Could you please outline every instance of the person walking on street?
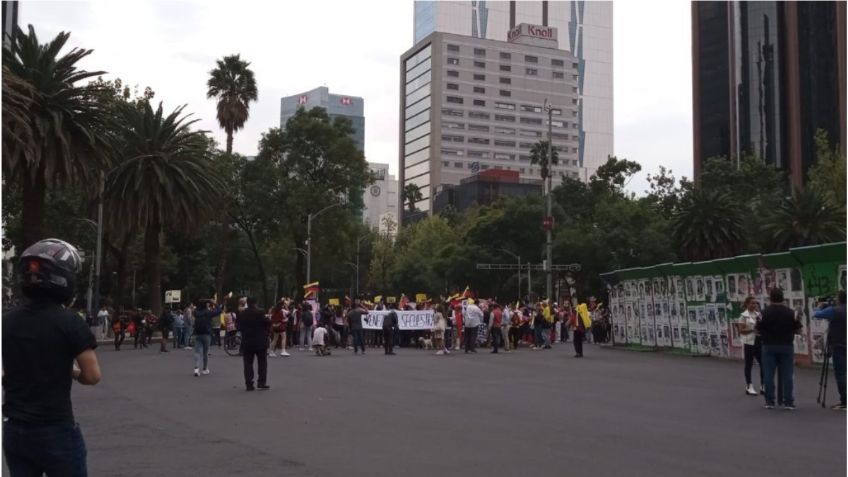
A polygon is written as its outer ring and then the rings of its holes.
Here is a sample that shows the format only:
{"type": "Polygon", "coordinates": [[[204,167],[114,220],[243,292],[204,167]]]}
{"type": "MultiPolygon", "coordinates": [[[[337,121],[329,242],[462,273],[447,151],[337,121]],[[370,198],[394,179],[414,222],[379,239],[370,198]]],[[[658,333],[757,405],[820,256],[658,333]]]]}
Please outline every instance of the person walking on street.
{"type": "Polygon", "coordinates": [[[844,289],[839,292],[836,306],[827,306],[822,304],[814,314],[814,318],[827,320],[829,324],[827,336],[827,347],[832,358],[834,377],[836,381],[841,402],[831,408],[835,410],[846,410],[846,293],[844,289]]]}
{"type": "Polygon", "coordinates": [[[244,310],[240,311],[236,322],[242,336],[242,348],[246,391],[254,391],[254,371],[253,366],[254,358],[257,362],[257,372],[256,387],[261,390],[271,389],[267,384],[267,364],[269,341],[269,336],[271,329],[271,321],[256,305],[256,298],[248,297],[246,302],[247,306],[244,310]]]}
{"type": "Polygon", "coordinates": [[[302,305],[302,310],[300,315],[301,331],[301,338],[300,349],[302,352],[306,346],[309,351],[313,351],[311,339],[314,322],[314,318],[311,305],[305,302],[302,305]]]}
{"type": "MultiPolygon", "coordinates": [[[[490,315],[490,319],[489,326],[491,338],[491,343],[493,347],[492,353],[494,354],[498,353],[498,346],[503,343],[503,337],[501,329],[503,317],[503,312],[499,305],[496,303],[492,305],[492,311],[490,315]]],[[[508,345],[503,344],[503,347],[508,351],[508,345]]]]}
{"type": "Polygon", "coordinates": [[[777,369],[780,373],[782,390],[783,410],[794,410],[794,338],[796,333],[800,331],[802,325],[797,321],[795,312],[784,304],[783,290],[775,288],[770,291],[770,305],[763,310],[762,317],[756,328],[762,338],[762,357],[765,391],[765,409],[773,409],[775,405],[775,393],[774,374],[777,369]]]}
{"type": "Polygon", "coordinates": [[[476,349],[476,342],[479,330],[479,327],[483,319],[483,312],[475,303],[473,299],[469,299],[465,312],[464,321],[465,353],[477,353],[476,349]]]}
{"type": "Polygon", "coordinates": [[[194,330],[195,344],[193,352],[194,358],[194,377],[201,375],[201,364],[202,366],[202,374],[206,375],[210,374],[208,367],[209,348],[213,331],[213,320],[218,320],[222,309],[220,306],[215,306],[213,300],[203,302],[194,313],[194,330]]]}
{"type": "Polygon", "coordinates": [[[116,351],[120,351],[120,347],[124,341],[125,337],[125,333],[127,325],[127,318],[125,314],[122,309],[120,312],[116,314],[112,320],[112,329],[114,336],[114,345],[116,351]]]}
{"type": "Polygon", "coordinates": [[[745,310],[741,314],[737,324],[742,342],[744,347],[744,375],[746,382],[746,394],[753,396],[759,395],[752,385],[752,380],[751,373],[754,361],[756,360],[759,368],[760,380],[760,387],[763,388],[763,367],[761,357],[761,344],[755,330],[757,324],[760,320],[761,316],[758,310],[758,304],[754,297],[748,296],[744,303],[745,310]]]}
{"type": "Polygon", "coordinates": [[[269,357],[277,357],[276,349],[281,349],[279,356],[290,356],[286,351],[286,337],[287,315],[287,310],[285,306],[285,302],[282,298],[279,303],[272,309],[271,316],[271,327],[272,331],[271,348],[269,351],[269,357]]]}
{"type": "Polygon", "coordinates": [[[459,351],[461,346],[464,345],[463,340],[464,336],[462,334],[464,330],[463,323],[462,309],[461,305],[458,301],[453,308],[453,319],[454,333],[453,340],[455,343],[454,351],[459,351]]]}
{"type": "Polygon", "coordinates": [[[394,335],[398,322],[398,318],[396,310],[396,304],[393,303],[389,305],[389,312],[384,317],[382,327],[383,335],[384,351],[385,355],[395,355],[393,350],[394,346],[394,335]]]}
{"type": "Polygon", "coordinates": [[[173,342],[172,349],[178,349],[182,348],[183,339],[183,335],[185,332],[185,319],[183,314],[181,310],[177,309],[174,315],[173,336],[173,342]]]}
{"type": "Polygon", "coordinates": [[[158,326],[161,333],[160,352],[168,352],[167,345],[169,333],[174,325],[174,318],[171,310],[165,307],[158,321],[158,326]]]}
{"type": "Polygon", "coordinates": [[[97,324],[99,337],[102,339],[106,338],[106,327],[111,324],[110,316],[110,312],[107,306],[103,304],[100,310],[97,314],[97,324]]]}
{"type": "Polygon", "coordinates": [[[363,355],[365,354],[365,348],[363,339],[362,318],[368,313],[363,309],[359,299],[355,300],[353,308],[349,312],[347,316],[348,326],[351,332],[352,336],[354,350],[354,354],[358,354],[360,348],[363,355]]]}
{"type": "Polygon", "coordinates": [[[436,354],[441,355],[450,354],[445,345],[445,332],[447,328],[447,321],[444,315],[444,308],[442,304],[438,304],[435,308],[434,317],[433,335],[435,344],[434,348],[437,350],[436,354]]]}
{"type": "Polygon", "coordinates": [[[88,325],[67,308],[73,301],[77,274],[81,271],[82,261],[75,247],[61,240],[49,239],[37,242],[23,251],[18,267],[25,303],[11,310],[4,310],[2,319],[3,419],[2,423],[4,462],[11,476],[87,476],[86,447],[79,425],[75,422],[71,397],[72,380],[84,385],[96,385],[102,377],[95,351],[97,342],[88,325]]]}
{"type": "Polygon", "coordinates": [[[577,312],[573,313],[570,319],[569,325],[573,332],[573,344],[575,352],[575,358],[583,358],[583,340],[585,336],[586,330],[584,319],[580,314],[581,311],[580,306],[586,307],[584,305],[579,305],[577,312]]]}

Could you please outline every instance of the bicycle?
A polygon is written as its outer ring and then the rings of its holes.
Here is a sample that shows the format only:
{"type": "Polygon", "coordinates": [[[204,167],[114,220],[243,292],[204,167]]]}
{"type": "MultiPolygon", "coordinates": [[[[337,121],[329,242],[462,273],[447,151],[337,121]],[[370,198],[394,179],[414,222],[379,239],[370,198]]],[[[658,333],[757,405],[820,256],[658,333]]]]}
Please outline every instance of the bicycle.
{"type": "Polygon", "coordinates": [[[241,356],[241,346],[242,338],[240,332],[237,331],[232,333],[225,334],[223,346],[225,353],[230,356],[241,356]]]}

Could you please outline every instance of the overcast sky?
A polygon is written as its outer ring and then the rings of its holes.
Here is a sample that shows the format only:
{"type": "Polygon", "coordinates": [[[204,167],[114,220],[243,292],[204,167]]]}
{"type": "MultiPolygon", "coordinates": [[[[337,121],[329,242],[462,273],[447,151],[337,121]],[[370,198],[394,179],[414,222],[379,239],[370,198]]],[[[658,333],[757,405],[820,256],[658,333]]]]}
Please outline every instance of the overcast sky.
{"type": "MultiPolygon", "coordinates": [[[[259,95],[244,129],[235,135],[234,150],[245,155],[255,155],[262,132],[279,125],[280,98],[326,85],[332,92],[364,97],[366,126],[365,150],[368,161],[389,163],[393,174],[397,172],[399,56],[413,44],[413,0],[350,1],[302,0],[279,2],[194,2],[114,1],[20,2],[20,25],[33,24],[43,44],[61,30],[72,32],[68,45],[96,50],[81,63],[84,69],[108,71],[107,78],[120,77],[125,83],[151,87],[168,110],[183,104],[200,120],[199,127],[211,131],[222,146],[226,138],[216,123],[214,101],[206,99],[206,81],[216,59],[236,52],[250,62],[258,83],[259,95]]],[[[676,176],[692,176],[690,2],[672,1],[663,4],[619,1],[614,3],[614,59],[615,155],[642,163],[643,173],[631,182],[629,189],[640,194],[646,187],[645,172],[655,172],[660,164],[673,169],[676,176]]]]}

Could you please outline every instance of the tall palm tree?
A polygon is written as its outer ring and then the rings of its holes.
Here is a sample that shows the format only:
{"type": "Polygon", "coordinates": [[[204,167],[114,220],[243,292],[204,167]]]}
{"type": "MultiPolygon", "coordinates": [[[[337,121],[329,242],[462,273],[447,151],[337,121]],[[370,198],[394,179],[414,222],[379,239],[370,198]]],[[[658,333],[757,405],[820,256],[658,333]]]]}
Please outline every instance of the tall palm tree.
{"type": "Polygon", "coordinates": [[[532,146],[530,153],[530,161],[532,165],[540,164],[540,175],[544,182],[551,174],[551,166],[558,164],[558,157],[557,148],[553,147],[551,150],[551,161],[548,161],[548,141],[542,141],[538,142],[532,146]]]}
{"type": "Polygon", "coordinates": [[[75,182],[88,182],[109,164],[108,111],[98,100],[98,87],[89,85],[79,85],[80,81],[104,74],[100,71],[90,72],[76,68],[76,64],[93,51],[75,48],[62,56],[58,55],[69,39],[70,33],[61,32],[47,44],[41,44],[31,24],[27,34],[17,27],[8,46],[3,48],[3,104],[4,120],[3,171],[21,184],[23,206],[21,216],[22,233],[19,245],[25,247],[43,238],[42,234],[45,209],[45,194],[49,188],[59,188],[75,182]],[[27,91],[25,101],[13,119],[18,126],[7,132],[7,93],[20,101],[22,91],[27,91]]]}
{"type": "Polygon", "coordinates": [[[402,191],[402,201],[408,203],[409,212],[415,212],[415,202],[422,200],[423,196],[418,185],[411,183],[406,185],[405,185],[402,191]]]}
{"type": "Polygon", "coordinates": [[[10,157],[19,151],[25,157],[32,158],[34,151],[33,133],[29,119],[29,112],[35,99],[35,90],[31,85],[14,74],[6,66],[2,66],[2,115],[3,141],[2,148],[4,156],[10,157]]]}
{"type": "Polygon", "coordinates": [[[697,188],[684,197],[678,210],[672,218],[672,238],[680,256],[687,260],[707,260],[736,255],[744,251],[745,224],[743,214],[729,194],[697,188]]]}
{"type": "Polygon", "coordinates": [[[764,230],[772,239],[775,246],[778,250],[784,250],[790,247],[814,245],[845,240],[845,214],[844,209],[839,208],[810,186],[801,191],[794,191],[792,196],[784,200],[767,220],[764,230]]]}
{"type": "Polygon", "coordinates": [[[118,124],[121,162],[108,174],[105,193],[110,225],[127,228],[136,227],[144,231],[144,265],[148,294],[148,304],[158,315],[162,304],[161,283],[160,236],[165,226],[188,231],[209,216],[216,205],[215,200],[222,187],[220,179],[213,171],[208,156],[208,142],[204,132],[189,129],[196,120],[188,120],[189,115],[182,115],[184,105],[165,116],[161,102],[155,111],[149,102],[143,101],[136,105],[127,103],[118,106],[120,117],[118,124]]]}
{"type": "Polygon", "coordinates": [[[217,60],[217,67],[210,72],[208,84],[207,98],[217,98],[217,117],[220,127],[224,129],[227,135],[226,154],[232,154],[233,133],[242,128],[249,117],[249,102],[257,100],[258,94],[253,71],[248,68],[250,63],[240,59],[240,55],[236,54],[217,60]]]}

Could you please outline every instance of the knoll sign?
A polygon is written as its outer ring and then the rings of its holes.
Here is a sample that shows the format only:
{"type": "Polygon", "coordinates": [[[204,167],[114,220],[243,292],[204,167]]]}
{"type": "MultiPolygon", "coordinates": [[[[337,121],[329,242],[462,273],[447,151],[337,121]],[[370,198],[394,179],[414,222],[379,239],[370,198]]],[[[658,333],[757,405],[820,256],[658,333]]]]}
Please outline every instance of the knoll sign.
{"type": "Polygon", "coordinates": [[[556,48],[558,44],[557,37],[557,28],[523,23],[516,26],[509,31],[507,36],[508,42],[533,45],[538,46],[543,46],[556,48]]]}

